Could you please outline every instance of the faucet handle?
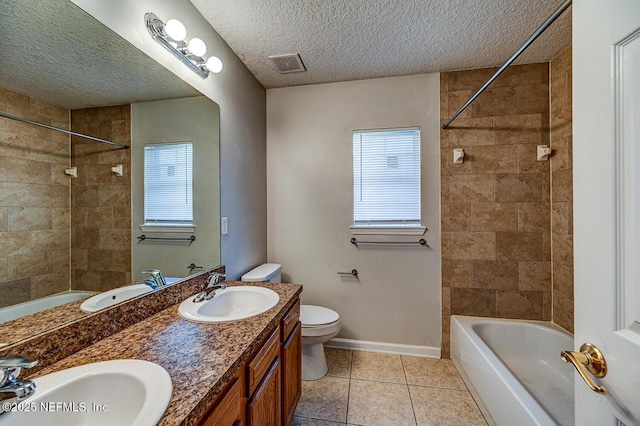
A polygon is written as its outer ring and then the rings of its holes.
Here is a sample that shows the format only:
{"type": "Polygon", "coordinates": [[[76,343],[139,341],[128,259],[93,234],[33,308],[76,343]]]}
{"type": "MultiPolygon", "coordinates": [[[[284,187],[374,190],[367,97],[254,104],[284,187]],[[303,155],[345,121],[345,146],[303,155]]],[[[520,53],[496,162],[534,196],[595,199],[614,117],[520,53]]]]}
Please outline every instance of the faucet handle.
{"type": "Polygon", "coordinates": [[[0,358],[0,388],[4,386],[5,384],[14,382],[20,374],[22,368],[33,368],[38,362],[23,356],[10,356],[0,358]]]}
{"type": "Polygon", "coordinates": [[[226,275],[222,273],[214,272],[212,272],[208,277],[206,281],[207,286],[208,285],[214,285],[219,283],[225,280],[226,279],[226,275]]]}
{"type": "Polygon", "coordinates": [[[38,362],[37,360],[34,361],[24,356],[10,356],[6,357],[0,358],[0,368],[31,368],[35,366],[38,362]]]}

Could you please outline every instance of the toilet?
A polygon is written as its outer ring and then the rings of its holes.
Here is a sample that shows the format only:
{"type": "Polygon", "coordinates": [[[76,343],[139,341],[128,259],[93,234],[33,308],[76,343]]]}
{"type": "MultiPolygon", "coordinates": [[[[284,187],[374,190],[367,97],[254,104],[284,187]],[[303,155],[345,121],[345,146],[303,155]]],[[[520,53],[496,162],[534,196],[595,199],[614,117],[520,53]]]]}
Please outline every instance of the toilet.
{"type": "Polygon", "coordinates": [[[281,265],[274,263],[265,263],[253,269],[241,276],[241,281],[246,282],[266,282],[281,283],[281,265]]]}
{"type": "Polygon", "coordinates": [[[328,308],[314,305],[301,305],[300,320],[302,324],[302,380],[316,380],[325,376],[328,370],[323,344],[333,338],[339,333],[341,326],[340,318],[338,313],[328,308]]]}
{"type": "MultiPolygon", "coordinates": [[[[302,341],[302,380],[317,380],[325,376],[328,370],[323,344],[333,338],[339,333],[341,326],[340,318],[338,313],[328,308],[314,305],[301,305],[300,314],[302,341]]],[[[240,279],[244,282],[270,282],[277,283],[281,282],[281,265],[274,263],[265,263],[244,274],[240,279]]]]}

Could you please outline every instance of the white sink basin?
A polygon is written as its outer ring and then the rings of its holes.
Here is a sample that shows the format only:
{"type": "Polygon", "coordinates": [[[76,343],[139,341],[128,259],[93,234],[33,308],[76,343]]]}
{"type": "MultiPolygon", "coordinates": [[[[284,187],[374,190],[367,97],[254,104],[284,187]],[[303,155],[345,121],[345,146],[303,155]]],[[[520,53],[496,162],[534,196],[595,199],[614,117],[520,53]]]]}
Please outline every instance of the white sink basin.
{"type": "Polygon", "coordinates": [[[124,301],[149,292],[153,290],[148,284],[136,284],[134,285],[126,286],[104,292],[96,295],[88,299],[81,304],[80,309],[85,312],[94,312],[114,305],[124,301]]]}
{"type": "Polygon", "coordinates": [[[185,319],[195,322],[208,323],[214,323],[229,322],[249,318],[265,312],[277,305],[279,301],[279,295],[272,290],[263,287],[251,286],[235,286],[220,290],[216,290],[214,298],[197,303],[193,302],[193,296],[182,302],[178,309],[179,315],[185,319]]]}
{"type": "MultiPolygon", "coordinates": [[[[91,313],[114,305],[149,292],[153,290],[149,285],[143,284],[135,284],[121,287],[98,294],[88,299],[81,304],[80,308],[82,311],[91,313]]],[[[167,284],[171,284],[183,278],[173,278],[165,277],[167,284]]]]}
{"type": "Polygon", "coordinates": [[[158,365],[147,361],[137,360],[115,360],[84,365],[64,370],[33,379],[36,385],[35,394],[22,402],[16,411],[6,412],[0,416],[0,425],[60,425],[71,426],[90,425],[95,426],[106,425],[155,425],[162,417],[171,398],[172,392],[171,378],[165,369],[158,365]]]}

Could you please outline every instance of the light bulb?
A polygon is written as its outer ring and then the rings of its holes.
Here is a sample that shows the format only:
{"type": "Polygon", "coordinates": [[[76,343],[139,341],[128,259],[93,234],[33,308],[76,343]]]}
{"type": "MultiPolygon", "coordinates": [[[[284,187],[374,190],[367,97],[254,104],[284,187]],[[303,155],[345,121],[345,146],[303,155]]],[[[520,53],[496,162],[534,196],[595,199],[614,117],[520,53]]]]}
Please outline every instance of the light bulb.
{"type": "Polygon", "coordinates": [[[218,73],[222,71],[223,66],[222,62],[218,57],[212,56],[208,58],[205,65],[208,70],[213,73],[218,73]]]}
{"type": "Polygon", "coordinates": [[[186,29],[184,25],[180,21],[176,19],[170,19],[164,26],[164,30],[167,35],[176,41],[182,41],[186,36],[186,29]]]}
{"type": "Polygon", "coordinates": [[[197,38],[193,38],[189,41],[188,45],[188,49],[193,55],[203,57],[206,52],[206,45],[201,39],[197,38]]]}

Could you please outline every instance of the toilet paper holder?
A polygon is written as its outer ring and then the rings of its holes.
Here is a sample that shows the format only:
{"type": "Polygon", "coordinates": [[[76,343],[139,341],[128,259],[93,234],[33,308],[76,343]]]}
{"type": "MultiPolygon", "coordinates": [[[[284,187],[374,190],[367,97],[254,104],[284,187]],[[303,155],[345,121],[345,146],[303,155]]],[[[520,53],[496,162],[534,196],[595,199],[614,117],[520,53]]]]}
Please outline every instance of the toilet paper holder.
{"type": "Polygon", "coordinates": [[[358,272],[356,269],[352,269],[352,271],[348,272],[337,272],[337,274],[343,276],[348,276],[346,275],[352,276],[356,278],[358,278],[358,272]]]}

